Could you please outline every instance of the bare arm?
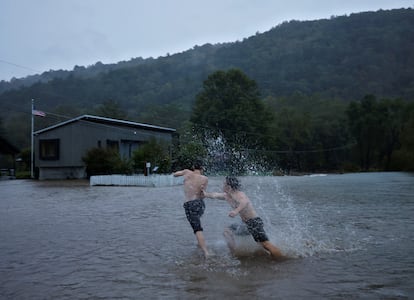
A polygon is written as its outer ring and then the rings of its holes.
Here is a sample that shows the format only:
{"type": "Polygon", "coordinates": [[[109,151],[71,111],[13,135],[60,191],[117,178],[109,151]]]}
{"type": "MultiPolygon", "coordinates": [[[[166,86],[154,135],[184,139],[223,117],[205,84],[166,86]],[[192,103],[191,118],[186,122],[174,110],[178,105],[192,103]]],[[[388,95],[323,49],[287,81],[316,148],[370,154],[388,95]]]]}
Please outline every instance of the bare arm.
{"type": "Polygon", "coordinates": [[[208,198],[224,200],[227,198],[225,198],[226,194],[225,193],[221,193],[215,192],[210,193],[206,192],[203,188],[202,193],[204,196],[204,197],[208,198]]]}
{"type": "Polygon", "coordinates": [[[188,169],[184,169],[184,170],[174,172],[173,175],[174,177],[183,176],[187,173],[188,173],[189,170],[188,169]]]}

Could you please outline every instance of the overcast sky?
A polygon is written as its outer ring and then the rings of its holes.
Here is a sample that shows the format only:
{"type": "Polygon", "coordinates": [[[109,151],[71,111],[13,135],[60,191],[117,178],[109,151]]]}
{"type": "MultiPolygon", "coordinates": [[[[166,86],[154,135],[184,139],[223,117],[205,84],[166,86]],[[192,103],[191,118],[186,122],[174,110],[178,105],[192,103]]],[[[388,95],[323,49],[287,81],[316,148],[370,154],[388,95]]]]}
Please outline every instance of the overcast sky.
{"type": "Polygon", "coordinates": [[[137,57],[159,57],[168,53],[172,54],[190,49],[195,45],[211,44],[241,40],[259,32],[264,32],[285,21],[296,20],[315,20],[365,11],[374,11],[385,9],[414,7],[414,0],[235,0],[43,0],[0,0],[0,80],[9,80],[13,77],[18,78],[50,70],[72,70],[75,65],[88,66],[100,61],[104,63],[112,63],[137,57]]]}

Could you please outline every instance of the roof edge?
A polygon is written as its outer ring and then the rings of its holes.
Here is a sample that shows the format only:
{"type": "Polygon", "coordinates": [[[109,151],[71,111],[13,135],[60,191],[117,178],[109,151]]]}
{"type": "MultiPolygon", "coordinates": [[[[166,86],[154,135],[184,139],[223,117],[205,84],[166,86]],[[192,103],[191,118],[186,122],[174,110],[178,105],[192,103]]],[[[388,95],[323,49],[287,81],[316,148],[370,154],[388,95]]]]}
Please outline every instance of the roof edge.
{"type": "Polygon", "coordinates": [[[150,129],[159,131],[176,132],[176,129],[148,124],[129,121],[110,118],[91,115],[85,114],[69,120],[56,124],[46,128],[44,128],[34,132],[35,135],[54,129],[60,127],[64,126],[71,123],[84,120],[84,121],[108,123],[133,127],[150,129]]]}

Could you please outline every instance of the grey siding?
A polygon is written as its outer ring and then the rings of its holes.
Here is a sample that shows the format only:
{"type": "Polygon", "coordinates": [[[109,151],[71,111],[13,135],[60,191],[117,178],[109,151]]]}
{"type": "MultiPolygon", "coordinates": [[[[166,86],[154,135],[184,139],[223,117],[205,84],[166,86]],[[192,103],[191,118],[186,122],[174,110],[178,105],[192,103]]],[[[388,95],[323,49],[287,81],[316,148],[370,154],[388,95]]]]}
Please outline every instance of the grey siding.
{"type": "Polygon", "coordinates": [[[35,135],[35,165],[40,168],[40,179],[60,178],[58,173],[62,173],[62,178],[69,178],[73,175],[74,178],[80,178],[79,174],[83,174],[84,166],[82,159],[89,149],[100,146],[105,149],[109,143],[116,144],[121,156],[125,158],[130,158],[132,154],[139,146],[153,138],[171,143],[173,132],[159,130],[152,128],[134,128],[130,126],[122,126],[97,123],[85,120],[79,120],[60,126],[58,126],[50,130],[42,131],[35,135]],[[40,141],[55,139],[59,141],[59,158],[50,160],[40,158],[40,141]]]}

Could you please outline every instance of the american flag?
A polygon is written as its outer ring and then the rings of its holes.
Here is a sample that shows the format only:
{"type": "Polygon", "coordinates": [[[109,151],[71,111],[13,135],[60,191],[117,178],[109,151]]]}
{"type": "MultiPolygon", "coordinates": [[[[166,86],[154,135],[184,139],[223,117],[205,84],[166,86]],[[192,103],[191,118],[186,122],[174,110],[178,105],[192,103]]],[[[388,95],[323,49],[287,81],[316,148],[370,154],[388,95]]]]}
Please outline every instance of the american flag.
{"type": "Polygon", "coordinates": [[[45,117],[46,115],[46,113],[42,111],[34,109],[32,110],[32,114],[36,116],[45,117]]]}

